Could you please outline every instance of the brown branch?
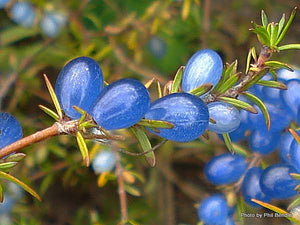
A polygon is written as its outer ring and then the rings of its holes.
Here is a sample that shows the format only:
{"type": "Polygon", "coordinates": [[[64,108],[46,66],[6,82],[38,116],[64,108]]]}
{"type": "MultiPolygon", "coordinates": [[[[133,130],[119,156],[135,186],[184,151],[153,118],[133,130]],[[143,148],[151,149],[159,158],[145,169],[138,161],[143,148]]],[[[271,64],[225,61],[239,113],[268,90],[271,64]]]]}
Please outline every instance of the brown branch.
{"type": "Polygon", "coordinates": [[[45,129],[41,131],[39,131],[29,136],[23,138],[1,149],[0,150],[0,159],[12,153],[17,152],[24,148],[33,144],[47,139],[54,136],[61,134],[61,132],[57,123],[54,123],[52,126],[45,129]]]}

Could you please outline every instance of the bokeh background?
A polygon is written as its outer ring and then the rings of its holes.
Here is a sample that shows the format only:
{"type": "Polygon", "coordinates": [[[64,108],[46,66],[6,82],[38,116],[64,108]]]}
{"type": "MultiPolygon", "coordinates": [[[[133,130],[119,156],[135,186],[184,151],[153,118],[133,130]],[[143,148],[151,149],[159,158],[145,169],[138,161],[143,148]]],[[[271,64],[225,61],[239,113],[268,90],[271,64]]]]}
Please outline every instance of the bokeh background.
{"type": "MultiPolygon", "coordinates": [[[[260,24],[260,13],[263,8],[271,21],[279,21],[283,13],[289,14],[299,2],[291,0],[172,0],[82,0],[49,1],[43,0],[27,0],[34,8],[36,15],[33,27],[24,27],[12,21],[11,6],[16,1],[11,1],[7,7],[0,10],[0,110],[10,112],[19,120],[23,127],[24,136],[51,125],[53,121],[38,108],[38,103],[53,108],[42,75],[47,74],[53,85],[59,72],[66,62],[77,56],[89,56],[99,62],[106,81],[111,82],[124,77],[136,78],[145,83],[154,77],[158,78],[162,85],[173,78],[178,68],[186,63],[190,56],[198,50],[204,48],[215,49],[222,57],[224,62],[232,62],[237,58],[239,70],[244,71],[248,51],[251,46],[256,46],[258,51],[260,47],[255,35],[249,31],[252,20],[260,24]],[[40,21],[46,13],[58,13],[66,19],[56,37],[49,37],[41,30],[40,21]]],[[[41,203],[26,194],[15,204],[12,212],[9,216],[14,224],[45,224],[80,225],[84,224],[113,225],[119,222],[119,204],[116,179],[112,178],[104,187],[98,187],[98,177],[90,168],[82,167],[81,158],[74,137],[60,136],[24,149],[27,156],[13,171],[14,175],[32,186],[43,197],[41,203]]],[[[129,217],[141,224],[152,225],[197,224],[196,207],[200,200],[212,193],[220,191],[204,179],[203,170],[205,163],[214,155],[227,151],[225,145],[215,135],[210,135],[210,139],[183,144],[169,142],[156,152],[157,164],[155,168],[150,168],[144,158],[122,155],[122,162],[128,174],[128,195],[129,217]]],[[[283,43],[296,43],[300,36],[300,18],[298,14],[287,35],[283,43]]],[[[273,57],[299,67],[299,51],[286,51],[273,57]]],[[[122,145],[132,151],[138,151],[139,147],[136,140],[126,131],[121,131],[127,140],[122,145]]],[[[289,224],[286,219],[274,219],[260,220],[244,220],[244,224],[289,224]]],[[[93,142],[88,142],[89,147],[93,152],[103,147],[93,142]]],[[[271,162],[278,160],[277,154],[273,154],[266,160],[271,162]]],[[[268,212],[263,209],[256,211],[246,206],[246,212],[268,212]]],[[[157,97],[155,88],[150,88],[152,100],[157,97]]],[[[287,202],[283,201],[275,204],[286,209],[287,202]]],[[[239,217],[235,215],[236,224],[243,224],[239,217]]],[[[157,143],[157,139],[151,135],[153,143],[157,143]]]]}

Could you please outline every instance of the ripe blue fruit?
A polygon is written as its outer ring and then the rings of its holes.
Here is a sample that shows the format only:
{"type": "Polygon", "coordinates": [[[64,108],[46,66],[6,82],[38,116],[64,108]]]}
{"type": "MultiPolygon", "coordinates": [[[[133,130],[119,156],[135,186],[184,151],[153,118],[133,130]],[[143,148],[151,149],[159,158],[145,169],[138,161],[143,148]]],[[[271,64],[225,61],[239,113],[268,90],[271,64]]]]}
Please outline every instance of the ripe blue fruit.
{"type": "Polygon", "coordinates": [[[300,85],[300,80],[298,79],[291,79],[293,80],[289,80],[286,85],[287,85],[288,89],[284,91],[281,92],[281,96],[283,100],[285,105],[289,108],[293,119],[296,119],[299,107],[300,107],[300,91],[299,93],[300,85]]]}
{"type": "Polygon", "coordinates": [[[22,138],[22,128],[20,124],[11,114],[3,112],[0,112],[0,149],[22,138]]]}
{"type": "Polygon", "coordinates": [[[43,17],[40,23],[40,25],[42,32],[46,35],[50,37],[56,37],[59,33],[60,29],[64,24],[64,19],[63,15],[54,13],[46,13],[43,17]]]}
{"type": "MultiPolygon", "coordinates": [[[[293,135],[289,132],[286,132],[281,135],[278,146],[279,154],[280,158],[283,163],[289,163],[291,162],[291,158],[290,153],[291,145],[294,139],[293,135]]],[[[299,130],[297,133],[300,134],[299,130]]]]}
{"type": "Polygon", "coordinates": [[[116,158],[113,152],[105,150],[100,152],[95,156],[95,157],[92,162],[92,167],[96,174],[99,174],[103,172],[108,172],[112,170],[115,166],[116,162],[116,158]]]}
{"type": "Polygon", "coordinates": [[[65,65],[59,74],[55,86],[55,91],[59,102],[66,115],[74,119],[80,118],[81,114],[72,108],[74,105],[79,107],[89,113],[93,104],[99,96],[103,88],[103,77],[102,72],[99,66],[96,61],[88,57],[79,57],[72,60],[65,65]]]}
{"type": "Polygon", "coordinates": [[[148,92],[146,88],[142,83],[137,80],[133,79],[129,79],[125,78],[112,83],[104,88],[96,102],[93,107],[91,114],[97,123],[99,125],[105,129],[108,130],[127,128],[133,125],[142,119],[148,110],[150,106],[150,97],[148,92]]]}
{"type": "Polygon", "coordinates": [[[236,182],[242,175],[245,171],[247,167],[247,162],[246,164],[245,158],[239,155],[235,155],[228,153],[226,153],[221,155],[213,157],[206,165],[204,171],[206,177],[208,181],[216,185],[229,184],[236,182]]]}
{"type": "Polygon", "coordinates": [[[29,4],[26,2],[18,2],[14,4],[11,9],[11,14],[12,18],[14,21],[22,26],[27,27],[31,27],[33,26],[36,15],[34,8],[29,4]]]}
{"type": "Polygon", "coordinates": [[[297,194],[297,191],[294,190],[296,186],[300,184],[300,181],[294,179],[288,174],[292,173],[296,173],[296,172],[295,168],[290,165],[286,164],[273,164],[264,170],[261,176],[260,180],[260,184],[261,188],[264,193],[272,198],[277,199],[285,199],[293,196],[297,194]]]}
{"type": "Polygon", "coordinates": [[[291,144],[290,147],[290,153],[291,163],[297,171],[299,174],[300,172],[300,146],[296,140],[294,139],[291,144]]]}
{"type": "Polygon", "coordinates": [[[278,78],[283,80],[284,84],[285,83],[290,80],[292,79],[296,79],[300,80],[300,70],[296,70],[292,71],[285,69],[279,69],[277,72],[277,74],[278,78]]]}
{"type": "Polygon", "coordinates": [[[186,93],[175,93],[163,97],[157,100],[152,103],[149,110],[145,115],[145,119],[161,120],[166,121],[171,123],[175,126],[170,129],[160,129],[160,132],[156,132],[152,130],[149,131],[166,139],[178,142],[188,142],[194,140],[200,136],[204,132],[208,125],[209,116],[208,115],[208,110],[206,104],[199,98],[193,95],[186,93]]]}
{"type": "MultiPolygon", "coordinates": [[[[9,214],[13,207],[15,203],[9,196],[5,195],[4,197],[4,201],[1,203],[0,204],[0,215],[3,214],[9,214]]],[[[1,225],[2,223],[4,221],[1,221],[1,225]]]]}
{"type": "Polygon", "coordinates": [[[165,55],[166,51],[166,44],[161,38],[154,36],[149,40],[148,45],[149,50],[153,56],[158,57],[156,58],[161,58],[165,55]]]}
{"type": "Polygon", "coordinates": [[[207,105],[209,113],[209,117],[213,119],[216,123],[213,123],[209,122],[208,129],[209,130],[219,134],[227,133],[231,132],[235,130],[239,127],[240,123],[241,120],[239,111],[236,108],[230,104],[223,102],[214,102],[207,105]]]}
{"type": "Polygon", "coordinates": [[[252,198],[265,202],[270,202],[270,197],[263,193],[260,187],[260,178],[263,171],[262,169],[257,167],[252,167],[254,168],[249,169],[246,174],[243,180],[242,189],[242,193],[244,197],[245,202],[251,206],[256,207],[260,207],[259,205],[251,201],[252,198]]]}
{"type": "Polygon", "coordinates": [[[209,49],[204,49],[195,53],[188,61],[185,68],[183,73],[182,84],[182,88],[184,92],[188,92],[196,88],[201,85],[206,83],[210,83],[214,86],[217,84],[221,77],[223,69],[223,64],[222,60],[218,54],[218,53],[213,50],[209,49]]]}
{"type": "Polygon", "coordinates": [[[213,195],[211,196],[206,198],[201,202],[200,206],[197,211],[198,217],[201,220],[206,224],[224,224],[227,218],[228,208],[227,203],[225,199],[222,195],[213,195]]]}
{"type": "Polygon", "coordinates": [[[259,129],[252,131],[252,132],[249,139],[250,147],[251,150],[255,152],[257,152],[261,154],[268,154],[275,150],[278,145],[279,141],[281,135],[280,132],[273,132],[269,131],[266,129],[259,129]]]}
{"type": "Polygon", "coordinates": [[[0,8],[3,8],[7,5],[10,0],[0,0],[0,8]]]}

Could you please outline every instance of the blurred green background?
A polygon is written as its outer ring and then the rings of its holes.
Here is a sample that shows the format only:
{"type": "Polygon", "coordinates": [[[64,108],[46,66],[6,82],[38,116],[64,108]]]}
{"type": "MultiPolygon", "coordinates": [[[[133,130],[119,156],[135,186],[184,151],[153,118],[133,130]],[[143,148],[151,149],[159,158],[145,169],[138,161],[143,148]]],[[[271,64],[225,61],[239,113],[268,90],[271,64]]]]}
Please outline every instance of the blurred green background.
{"type": "MultiPolygon", "coordinates": [[[[172,79],[178,68],[186,63],[190,56],[198,50],[204,48],[212,48],[222,56],[224,62],[232,62],[238,58],[240,72],[244,70],[248,51],[251,46],[256,46],[258,52],[260,47],[254,34],[249,31],[252,26],[250,21],[260,22],[260,10],[265,9],[270,21],[278,21],[284,13],[289,14],[298,1],[276,0],[201,0],[117,0],[113,1],[107,0],[71,0],[59,1],[33,0],[28,2],[34,6],[37,14],[34,26],[30,28],[21,27],[11,20],[9,5],[6,9],[0,9],[0,110],[12,113],[22,124],[25,136],[51,125],[53,121],[38,109],[38,103],[53,108],[42,75],[47,74],[53,85],[59,72],[66,62],[77,56],[90,56],[99,62],[106,81],[111,82],[124,77],[134,77],[145,83],[155,76],[163,84],[172,79]],[[56,38],[49,38],[41,32],[39,21],[45,11],[52,12],[60,12],[66,16],[67,22],[56,38]]],[[[119,206],[117,182],[113,179],[101,188],[97,186],[98,177],[92,170],[81,165],[80,155],[74,138],[64,136],[53,138],[25,149],[27,156],[13,171],[14,175],[32,186],[42,197],[43,201],[39,202],[26,194],[15,207],[11,216],[15,224],[72,224],[76,225],[87,224],[104,225],[117,224],[119,220],[119,206]]],[[[206,181],[203,175],[203,168],[207,160],[214,154],[227,151],[225,146],[217,137],[212,135],[209,141],[198,141],[186,144],[168,143],[156,152],[157,164],[156,168],[150,168],[143,158],[122,155],[122,161],[127,173],[129,217],[139,223],[148,225],[197,224],[196,205],[202,199],[218,189],[206,181]]],[[[300,29],[300,18],[298,14],[283,43],[299,43],[300,29]]],[[[299,54],[295,51],[286,51],[276,55],[282,61],[299,66],[299,54]]],[[[139,148],[135,139],[126,132],[121,131],[127,140],[122,145],[133,151],[139,148]]],[[[271,219],[246,221],[245,224],[289,224],[283,219],[278,219],[273,223],[271,219]]],[[[94,151],[103,147],[89,141],[89,147],[94,151]]],[[[156,98],[155,88],[151,88],[152,98],[156,98]]],[[[278,202],[278,206],[285,208],[286,202],[278,202]]],[[[269,160],[278,160],[274,154],[269,160]]],[[[155,144],[156,139],[152,137],[155,144]]]]}

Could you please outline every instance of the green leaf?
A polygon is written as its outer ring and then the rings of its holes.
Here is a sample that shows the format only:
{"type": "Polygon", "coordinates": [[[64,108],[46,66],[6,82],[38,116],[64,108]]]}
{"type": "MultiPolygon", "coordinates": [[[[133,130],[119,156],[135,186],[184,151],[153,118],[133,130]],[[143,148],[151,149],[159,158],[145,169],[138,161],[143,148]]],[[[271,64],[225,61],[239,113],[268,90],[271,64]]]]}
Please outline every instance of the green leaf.
{"type": "Polygon", "coordinates": [[[297,9],[297,7],[295,7],[292,12],[287,22],[287,23],[283,29],[275,44],[276,45],[278,45],[284,37],[293,20],[295,16],[297,9]]]}
{"type": "Polygon", "coordinates": [[[295,207],[299,205],[300,205],[300,197],[296,198],[292,203],[290,203],[287,209],[290,210],[290,209],[295,207]]]}
{"type": "Polygon", "coordinates": [[[161,86],[159,81],[157,79],[157,88],[158,94],[158,98],[162,98],[162,91],[161,86]]]}
{"type": "Polygon", "coordinates": [[[276,72],[273,70],[271,70],[269,71],[275,81],[277,81],[278,76],[276,72]]]}
{"type": "Polygon", "coordinates": [[[222,135],[227,148],[233,155],[234,152],[234,148],[231,141],[230,137],[228,133],[223,133],[222,135]]]}
{"type": "Polygon", "coordinates": [[[173,81],[171,92],[172,93],[177,93],[179,89],[182,79],[183,71],[185,67],[183,66],[181,66],[177,71],[173,81]]]}
{"type": "Polygon", "coordinates": [[[259,200],[253,199],[250,200],[260,205],[277,213],[285,215],[284,217],[289,220],[297,224],[300,224],[300,221],[293,217],[285,216],[290,214],[286,211],[282,209],[268,203],[263,202],[259,200]]]}
{"type": "Polygon", "coordinates": [[[264,11],[264,10],[261,11],[261,15],[262,25],[266,28],[267,28],[268,22],[267,16],[264,11]]]}
{"type": "MultiPolygon", "coordinates": [[[[137,138],[140,144],[143,151],[144,152],[148,151],[153,148],[152,147],[150,142],[146,134],[143,129],[135,127],[131,127],[130,129],[132,132],[137,138]]],[[[156,163],[156,161],[155,157],[154,152],[150,152],[145,155],[147,161],[151,167],[154,167],[156,163]]]]}
{"type": "Polygon", "coordinates": [[[237,68],[237,60],[235,60],[232,64],[226,63],[226,65],[223,71],[221,78],[217,84],[215,86],[212,92],[214,93],[218,92],[219,88],[222,86],[225,81],[229,79],[232,75],[236,74],[237,68]]]}
{"type": "Polygon", "coordinates": [[[4,163],[0,163],[0,170],[5,171],[6,171],[12,168],[17,165],[17,162],[2,162],[4,163]]]}
{"type": "Polygon", "coordinates": [[[52,100],[55,106],[57,113],[60,119],[61,117],[62,119],[62,111],[58,100],[54,90],[47,76],[44,73],[44,77],[46,85],[50,94],[52,100]]]}
{"type": "Polygon", "coordinates": [[[208,92],[213,86],[211,83],[206,83],[202,85],[201,85],[194,89],[188,92],[191,94],[198,96],[200,96],[208,92]]]}
{"type": "Polygon", "coordinates": [[[80,151],[83,159],[84,165],[86,165],[88,167],[90,163],[89,154],[87,146],[83,137],[81,133],[79,132],[77,132],[76,135],[76,137],[79,148],[80,151]]]}
{"type": "Polygon", "coordinates": [[[280,89],[285,90],[287,90],[287,86],[283,83],[276,81],[260,80],[256,83],[256,84],[268,87],[280,89]]]}
{"type": "Polygon", "coordinates": [[[19,41],[24,39],[35,35],[39,33],[38,29],[34,29],[26,28],[19,26],[10,26],[8,29],[4,30],[0,33],[0,46],[3,47],[8,45],[17,41],[19,41]]]}
{"type": "Polygon", "coordinates": [[[143,126],[154,128],[161,128],[170,129],[174,127],[174,124],[171,123],[166,121],[154,120],[143,119],[141,120],[136,124],[143,126]]]}
{"type": "Polygon", "coordinates": [[[285,14],[283,14],[282,17],[279,22],[278,35],[277,40],[278,38],[279,37],[284,25],[285,21],[285,14]]]}
{"type": "Polygon", "coordinates": [[[256,73],[255,77],[251,79],[250,80],[250,81],[245,84],[241,89],[241,91],[244,91],[248,89],[255,84],[256,84],[256,82],[262,78],[269,70],[268,68],[265,68],[256,73]]]}
{"type": "Polygon", "coordinates": [[[150,88],[150,87],[156,79],[157,78],[152,78],[151,80],[147,81],[148,82],[144,84],[146,85],[144,85],[147,89],[150,88]]]}
{"type": "Polygon", "coordinates": [[[265,65],[269,66],[270,68],[275,69],[284,68],[290,71],[294,71],[293,70],[292,66],[291,66],[288,64],[282,62],[276,61],[268,61],[264,63],[266,64],[265,65]]]}
{"type": "Polygon", "coordinates": [[[2,203],[4,199],[4,194],[2,185],[0,183],[0,203],[2,203]]]}
{"type": "Polygon", "coordinates": [[[271,46],[275,46],[276,41],[277,39],[279,26],[277,25],[279,24],[271,23],[271,31],[270,40],[270,44],[271,46]]]}
{"type": "Polygon", "coordinates": [[[233,148],[234,152],[245,157],[248,156],[249,153],[246,149],[239,145],[234,143],[232,143],[233,148]]]}
{"type": "Polygon", "coordinates": [[[296,49],[300,50],[300,44],[286,44],[288,45],[279,46],[278,49],[279,51],[286,50],[292,50],[296,49]]]}
{"type": "Polygon", "coordinates": [[[293,136],[299,145],[300,145],[300,137],[295,130],[291,129],[289,129],[289,131],[293,136]]]}
{"type": "Polygon", "coordinates": [[[249,49],[246,62],[246,68],[245,73],[247,74],[249,71],[251,59],[252,54],[252,50],[250,49],[249,49]]]}
{"type": "Polygon", "coordinates": [[[252,30],[256,35],[257,33],[257,36],[259,40],[261,43],[261,44],[265,45],[270,46],[270,36],[268,32],[265,27],[259,25],[255,25],[257,26],[253,29],[252,30]]]}
{"type": "Polygon", "coordinates": [[[137,197],[141,196],[141,194],[139,190],[137,190],[139,189],[131,185],[125,184],[124,187],[125,191],[130,194],[134,196],[138,196],[137,197]]]}
{"type": "Polygon", "coordinates": [[[262,112],[264,116],[265,122],[268,130],[270,130],[270,117],[266,107],[264,104],[259,98],[252,94],[248,92],[243,92],[242,95],[243,95],[259,107],[262,112]]]}
{"type": "Polygon", "coordinates": [[[257,110],[251,105],[250,104],[240,100],[234,98],[228,97],[218,97],[218,100],[226,102],[231,104],[237,107],[248,111],[252,113],[257,113],[257,110]]]}
{"type": "Polygon", "coordinates": [[[239,80],[241,73],[237,73],[233,75],[223,83],[220,87],[217,92],[221,94],[225,93],[229,88],[230,88],[239,80]]]}
{"type": "Polygon", "coordinates": [[[296,173],[290,173],[290,177],[291,175],[294,179],[299,180],[300,180],[300,174],[296,173]]]}
{"type": "Polygon", "coordinates": [[[22,160],[26,155],[27,154],[21,153],[16,153],[11,155],[10,155],[4,160],[7,162],[18,162],[22,160]]]}
{"type": "Polygon", "coordinates": [[[38,105],[39,108],[44,112],[55,120],[58,121],[59,117],[57,113],[56,113],[50,109],[42,105],[38,105]]]}
{"type": "Polygon", "coordinates": [[[10,181],[17,184],[23,188],[23,189],[29,193],[38,200],[41,201],[41,198],[40,197],[34,190],[24,183],[11,175],[4,172],[0,171],[0,177],[1,177],[10,181]]]}

